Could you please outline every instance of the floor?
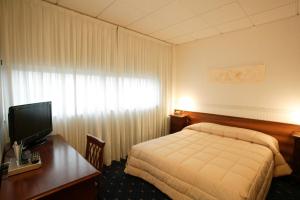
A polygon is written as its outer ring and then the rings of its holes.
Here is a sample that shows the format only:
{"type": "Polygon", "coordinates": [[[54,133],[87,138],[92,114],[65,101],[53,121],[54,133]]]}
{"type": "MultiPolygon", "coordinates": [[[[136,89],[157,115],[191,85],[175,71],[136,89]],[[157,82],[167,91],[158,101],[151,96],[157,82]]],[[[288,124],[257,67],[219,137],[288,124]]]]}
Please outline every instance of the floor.
{"type": "MultiPolygon", "coordinates": [[[[119,200],[123,199],[134,200],[165,200],[170,199],[168,196],[161,192],[156,188],[154,186],[139,178],[128,175],[124,173],[125,163],[126,165],[126,160],[122,160],[119,162],[113,161],[112,165],[104,168],[103,174],[102,185],[98,195],[100,197],[97,199],[108,200],[119,200]]],[[[287,176],[273,179],[270,190],[266,199],[269,200],[300,200],[300,183],[295,181],[292,177],[287,176]]]]}

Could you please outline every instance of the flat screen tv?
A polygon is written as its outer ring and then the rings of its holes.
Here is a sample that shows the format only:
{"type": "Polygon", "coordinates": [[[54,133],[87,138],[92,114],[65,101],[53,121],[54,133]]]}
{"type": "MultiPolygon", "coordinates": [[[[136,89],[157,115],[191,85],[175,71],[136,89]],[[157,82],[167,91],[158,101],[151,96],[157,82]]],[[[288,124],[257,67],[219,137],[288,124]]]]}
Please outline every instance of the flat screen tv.
{"type": "Polygon", "coordinates": [[[44,141],[46,136],[52,132],[52,113],[51,102],[39,102],[41,103],[36,103],[23,105],[13,106],[9,108],[9,112],[8,116],[9,122],[9,131],[10,141],[12,145],[17,140],[18,144],[22,141],[24,146],[27,147],[44,141]]]}

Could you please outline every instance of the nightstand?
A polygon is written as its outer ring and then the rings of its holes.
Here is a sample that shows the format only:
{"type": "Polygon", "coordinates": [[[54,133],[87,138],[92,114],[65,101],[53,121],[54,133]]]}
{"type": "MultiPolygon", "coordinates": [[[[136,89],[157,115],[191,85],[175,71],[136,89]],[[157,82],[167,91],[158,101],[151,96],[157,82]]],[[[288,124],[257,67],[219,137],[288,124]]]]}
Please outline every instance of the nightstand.
{"type": "Polygon", "coordinates": [[[298,132],[294,132],[294,134],[292,135],[294,139],[294,144],[293,161],[293,173],[297,179],[298,180],[300,180],[300,131],[296,131],[298,132]]]}
{"type": "Polygon", "coordinates": [[[186,115],[170,115],[170,134],[180,131],[185,127],[189,125],[190,124],[189,121],[190,121],[188,116],[186,115]]]}

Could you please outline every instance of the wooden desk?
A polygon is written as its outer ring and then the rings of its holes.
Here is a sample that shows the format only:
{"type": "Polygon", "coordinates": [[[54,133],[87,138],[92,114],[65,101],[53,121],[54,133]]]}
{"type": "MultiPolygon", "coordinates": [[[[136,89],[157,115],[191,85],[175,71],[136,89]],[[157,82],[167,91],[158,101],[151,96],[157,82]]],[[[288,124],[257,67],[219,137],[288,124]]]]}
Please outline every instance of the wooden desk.
{"type": "MultiPolygon", "coordinates": [[[[42,162],[41,168],[21,174],[13,176],[11,176],[4,180],[2,180],[2,184],[0,190],[0,199],[6,200],[15,199],[92,199],[96,199],[96,189],[94,183],[94,179],[101,174],[91,165],[59,135],[53,135],[48,137],[48,139],[46,143],[32,149],[32,151],[38,151],[40,154],[42,162]]],[[[12,152],[9,152],[5,159],[8,159],[12,152]]]]}

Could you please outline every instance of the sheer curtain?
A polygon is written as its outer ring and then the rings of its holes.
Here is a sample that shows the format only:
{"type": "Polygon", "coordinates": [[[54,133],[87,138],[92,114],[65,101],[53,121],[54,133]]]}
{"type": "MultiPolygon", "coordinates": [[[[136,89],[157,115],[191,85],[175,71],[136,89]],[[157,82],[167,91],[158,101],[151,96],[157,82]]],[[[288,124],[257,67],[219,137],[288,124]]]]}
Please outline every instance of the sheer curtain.
{"type": "Polygon", "coordinates": [[[121,28],[36,0],[2,0],[0,4],[1,37],[1,55],[5,64],[3,69],[4,83],[3,87],[5,95],[4,102],[7,111],[8,106],[43,101],[52,101],[54,133],[60,134],[73,146],[80,152],[84,153],[86,140],[85,134],[89,133],[101,138],[106,141],[105,153],[105,163],[110,164],[112,160],[117,160],[121,157],[125,157],[131,145],[166,134],[167,130],[167,115],[170,111],[171,83],[172,46],[121,28]]]}
{"type": "Polygon", "coordinates": [[[5,137],[4,132],[4,111],[3,107],[4,109],[3,102],[3,94],[2,87],[3,83],[2,78],[2,67],[0,64],[0,159],[2,162],[2,158],[4,146],[5,137]]]}

